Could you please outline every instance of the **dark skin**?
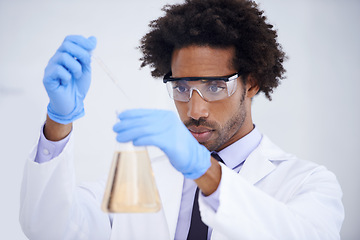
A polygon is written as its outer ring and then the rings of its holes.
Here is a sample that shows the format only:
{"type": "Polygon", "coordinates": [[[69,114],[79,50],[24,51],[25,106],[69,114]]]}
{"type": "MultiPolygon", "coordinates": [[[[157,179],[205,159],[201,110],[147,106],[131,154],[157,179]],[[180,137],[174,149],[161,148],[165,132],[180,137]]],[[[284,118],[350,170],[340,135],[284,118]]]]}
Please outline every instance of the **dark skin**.
{"type": "Polygon", "coordinates": [[[44,134],[47,139],[51,141],[59,141],[63,139],[67,136],[68,136],[72,129],[72,123],[66,124],[66,125],[58,123],[54,121],[47,115],[46,124],[45,122],[44,130],[44,134]]]}
{"type": "MultiPolygon", "coordinates": [[[[210,150],[220,150],[230,145],[251,132],[253,128],[253,124],[251,116],[251,100],[255,95],[259,89],[255,82],[250,75],[245,85],[238,79],[237,89],[233,95],[225,99],[213,102],[207,102],[195,91],[189,102],[174,101],[181,119],[184,123],[191,118],[196,120],[203,118],[210,122],[216,123],[213,128],[210,127],[195,129],[196,133],[193,134],[195,138],[205,140],[202,144],[210,150]]],[[[234,48],[213,48],[202,46],[189,46],[174,51],[171,64],[173,76],[178,77],[205,76],[224,76],[232,74],[236,72],[231,63],[235,52],[234,48]]],[[[194,180],[205,196],[214,193],[219,185],[221,178],[221,168],[217,160],[211,157],[211,166],[202,176],[194,180]]],[[[64,125],[51,120],[48,115],[43,133],[49,141],[58,141],[65,138],[71,131],[72,127],[72,123],[64,125]]]]}
{"type": "MultiPolygon", "coordinates": [[[[237,89],[234,94],[229,97],[222,100],[211,102],[206,102],[195,90],[189,102],[183,102],[175,101],[176,108],[182,121],[186,122],[191,118],[197,120],[201,118],[213,123],[214,127],[210,127],[190,129],[198,132],[193,134],[195,138],[203,140],[206,139],[202,144],[210,150],[214,150],[219,151],[232,144],[252,131],[253,127],[253,122],[251,116],[251,100],[259,90],[257,86],[250,76],[245,86],[238,78],[237,89]]],[[[204,46],[190,46],[173,51],[171,68],[174,77],[207,76],[225,76],[237,72],[231,63],[235,53],[235,49],[231,47],[227,48],[212,48],[204,46]]],[[[217,188],[221,179],[221,168],[217,160],[211,157],[211,167],[199,178],[194,181],[205,195],[211,195],[217,188]]]]}

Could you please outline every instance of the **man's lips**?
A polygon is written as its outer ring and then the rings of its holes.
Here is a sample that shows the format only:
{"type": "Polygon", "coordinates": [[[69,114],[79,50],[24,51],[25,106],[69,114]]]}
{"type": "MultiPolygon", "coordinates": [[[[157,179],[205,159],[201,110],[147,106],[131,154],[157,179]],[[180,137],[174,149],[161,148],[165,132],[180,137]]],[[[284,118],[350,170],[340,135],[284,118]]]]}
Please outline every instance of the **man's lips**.
{"type": "Polygon", "coordinates": [[[196,138],[199,143],[203,143],[210,139],[211,135],[212,137],[213,130],[202,126],[190,126],[188,128],[191,134],[196,138]]]}

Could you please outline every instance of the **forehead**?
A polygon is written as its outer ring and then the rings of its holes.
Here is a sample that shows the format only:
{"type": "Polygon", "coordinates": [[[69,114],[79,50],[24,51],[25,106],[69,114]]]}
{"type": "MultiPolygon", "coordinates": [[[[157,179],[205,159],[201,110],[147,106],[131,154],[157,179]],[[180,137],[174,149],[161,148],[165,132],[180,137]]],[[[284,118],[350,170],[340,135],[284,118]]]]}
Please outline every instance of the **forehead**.
{"type": "Polygon", "coordinates": [[[223,76],[231,74],[237,71],[233,67],[232,62],[235,55],[235,47],[219,48],[215,48],[207,46],[189,46],[174,50],[172,55],[171,66],[173,77],[181,77],[212,76],[223,76]]]}

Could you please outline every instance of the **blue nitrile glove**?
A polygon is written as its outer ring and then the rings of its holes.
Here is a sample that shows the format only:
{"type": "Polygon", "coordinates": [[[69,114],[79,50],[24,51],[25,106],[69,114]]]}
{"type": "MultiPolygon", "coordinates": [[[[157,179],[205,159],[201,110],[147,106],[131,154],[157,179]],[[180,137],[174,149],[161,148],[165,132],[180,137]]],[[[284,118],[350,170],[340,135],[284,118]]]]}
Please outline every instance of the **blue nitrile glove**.
{"type": "Polygon", "coordinates": [[[96,43],[96,38],[94,37],[84,38],[86,37],[71,35],[73,36],[67,36],[64,41],[55,54],[50,60],[45,70],[43,82],[50,100],[47,109],[49,117],[56,122],[63,124],[67,124],[83,116],[84,114],[84,106],[83,101],[87,93],[90,86],[91,76],[91,69],[90,65],[91,59],[91,51],[95,49],[96,43]]]}
{"type": "Polygon", "coordinates": [[[116,141],[123,142],[133,141],[134,146],[155,146],[161,149],[168,157],[172,165],[187,178],[196,179],[203,175],[211,165],[210,160],[210,152],[195,139],[174,112],[163,110],[137,109],[123,111],[119,116],[120,121],[114,125],[113,129],[117,134],[116,141]]]}

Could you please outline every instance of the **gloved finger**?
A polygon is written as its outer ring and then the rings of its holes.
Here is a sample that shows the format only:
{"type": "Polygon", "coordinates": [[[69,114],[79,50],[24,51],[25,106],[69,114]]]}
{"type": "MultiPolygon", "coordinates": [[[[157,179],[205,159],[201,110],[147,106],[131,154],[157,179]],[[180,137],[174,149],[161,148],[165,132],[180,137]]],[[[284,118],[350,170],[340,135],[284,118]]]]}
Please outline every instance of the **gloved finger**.
{"type": "Polygon", "coordinates": [[[133,129],[138,129],[142,135],[143,136],[150,135],[161,134],[166,131],[170,132],[171,130],[172,125],[170,125],[165,123],[164,124],[162,119],[156,119],[149,117],[144,117],[140,118],[135,118],[122,120],[114,125],[113,130],[119,134],[126,131],[133,129]]]}
{"type": "Polygon", "coordinates": [[[157,115],[155,114],[159,114],[160,111],[164,111],[163,110],[145,109],[129,109],[131,110],[126,110],[122,112],[118,115],[118,118],[121,120],[129,119],[142,118],[157,115]]]}
{"type": "Polygon", "coordinates": [[[70,72],[75,79],[77,79],[81,77],[83,70],[82,72],[82,68],[81,64],[66,52],[58,52],[58,53],[54,55],[55,56],[51,59],[51,63],[49,64],[53,64],[55,63],[61,65],[70,72]]]}
{"type": "Polygon", "coordinates": [[[64,40],[64,42],[71,42],[75,44],[88,51],[91,51],[95,49],[97,41],[95,37],[93,36],[87,38],[83,36],[77,35],[68,35],[64,40]]]}
{"type": "Polygon", "coordinates": [[[67,53],[73,58],[76,58],[81,64],[85,65],[89,65],[91,61],[91,56],[89,52],[80,46],[72,42],[68,41],[64,41],[62,45],[59,47],[58,52],[62,52],[67,53]]]}
{"type": "Polygon", "coordinates": [[[162,131],[161,130],[168,127],[173,124],[172,116],[173,112],[163,110],[143,109],[134,109],[128,110],[123,112],[119,114],[120,123],[114,128],[119,130],[123,126],[124,128],[129,127],[135,127],[143,125],[149,125],[152,127],[148,130],[158,131],[162,131]]]}
{"type": "Polygon", "coordinates": [[[154,146],[159,148],[163,150],[163,145],[161,140],[157,137],[155,137],[150,135],[148,136],[141,137],[139,138],[133,139],[133,145],[136,146],[154,146]]]}
{"type": "Polygon", "coordinates": [[[157,124],[157,121],[155,121],[147,116],[143,116],[143,115],[136,118],[123,118],[113,126],[113,130],[116,132],[117,132],[130,128],[137,128],[144,127],[147,125],[151,125],[153,126],[157,124]]]}
{"type": "MultiPolygon", "coordinates": [[[[86,94],[88,89],[89,89],[91,82],[91,78],[90,67],[88,70],[87,68],[83,66],[82,68],[83,72],[82,73],[82,77],[80,79],[76,79],[76,83],[78,87],[79,91],[86,94]]],[[[84,96],[85,98],[85,95],[84,96]]]]}
{"type": "Polygon", "coordinates": [[[143,122],[139,121],[129,120],[121,120],[121,121],[114,124],[113,129],[114,132],[119,133],[127,129],[134,128],[138,128],[142,126],[143,126],[143,122]]]}
{"type": "Polygon", "coordinates": [[[64,85],[66,86],[71,80],[71,75],[63,66],[59,65],[53,65],[49,68],[46,68],[45,73],[45,75],[43,79],[43,83],[47,91],[52,91],[56,90],[59,86],[60,85],[64,85]]]}
{"type": "Polygon", "coordinates": [[[119,142],[127,142],[132,141],[137,138],[139,138],[142,134],[141,135],[141,130],[138,128],[134,128],[136,129],[127,129],[117,133],[116,140],[119,142]]]}
{"type": "Polygon", "coordinates": [[[166,129],[150,123],[140,123],[139,121],[139,124],[127,125],[127,127],[124,127],[120,126],[115,132],[117,133],[117,137],[116,139],[120,142],[124,142],[131,141],[135,139],[150,136],[154,136],[161,137],[166,129]]]}

